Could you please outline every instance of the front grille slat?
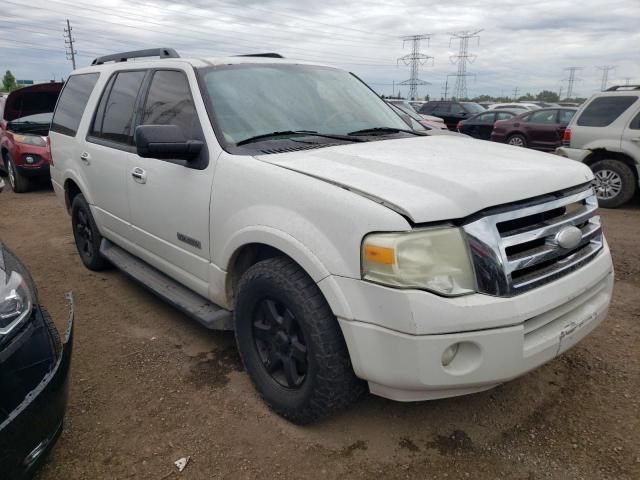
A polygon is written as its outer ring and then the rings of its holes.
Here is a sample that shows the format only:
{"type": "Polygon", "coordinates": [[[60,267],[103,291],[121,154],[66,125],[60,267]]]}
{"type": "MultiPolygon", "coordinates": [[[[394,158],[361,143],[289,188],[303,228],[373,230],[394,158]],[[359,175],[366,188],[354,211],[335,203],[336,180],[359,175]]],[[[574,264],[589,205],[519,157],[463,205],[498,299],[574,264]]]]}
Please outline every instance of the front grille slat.
{"type": "Polygon", "coordinates": [[[586,185],[582,191],[570,190],[564,195],[560,192],[537,204],[529,202],[521,208],[513,207],[481,218],[464,226],[474,264],[479,291],[498,296],[511,296],[523,293],[568,274],[589,262],[604,247],[600,219],[597,213],[597,201],[592,188],[586,185]],[[579,228],[581,235],[572,248],[562,248],[560,232],[571,227],[579,228]]]}

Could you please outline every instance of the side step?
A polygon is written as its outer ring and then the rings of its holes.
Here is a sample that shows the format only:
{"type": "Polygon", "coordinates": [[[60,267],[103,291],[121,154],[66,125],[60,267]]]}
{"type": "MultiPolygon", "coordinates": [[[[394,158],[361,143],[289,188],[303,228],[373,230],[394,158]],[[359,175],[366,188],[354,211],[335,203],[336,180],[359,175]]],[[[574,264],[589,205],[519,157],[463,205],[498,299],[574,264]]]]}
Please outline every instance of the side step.
{"type": "Polygon", "coordinates": [[[100,248],[101,254],[119,269],[175,307],[210,329],[217,330],[233,330],[233,320],[231,312],[218,306],[172,279],[147,263],[130,254],[107,239],[103,239],[100,248]]]}

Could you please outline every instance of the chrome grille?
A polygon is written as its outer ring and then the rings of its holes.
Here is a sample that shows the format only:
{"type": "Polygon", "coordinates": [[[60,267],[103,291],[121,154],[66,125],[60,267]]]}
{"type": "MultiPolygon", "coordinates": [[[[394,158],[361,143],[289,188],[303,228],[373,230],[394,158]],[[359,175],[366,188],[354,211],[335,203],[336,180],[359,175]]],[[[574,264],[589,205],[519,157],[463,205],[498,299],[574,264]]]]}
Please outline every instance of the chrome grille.
{"type": "Polygon", "coordinates": [[[537,202],[529,202],[492,212],[464,226],[474,264],[479,292],[499,296],[513,296],[550,282],[579,268],[591,260],[602,248],[603,240],[596,196],[589,185],[579,189],[560,193],[537,202]],[[567,247],[562,240],[561,233],[568,233],[570,229],[575,235],[575,244],[567,247]],[[578,228],[579,234],[571,227],[578,228]]]}

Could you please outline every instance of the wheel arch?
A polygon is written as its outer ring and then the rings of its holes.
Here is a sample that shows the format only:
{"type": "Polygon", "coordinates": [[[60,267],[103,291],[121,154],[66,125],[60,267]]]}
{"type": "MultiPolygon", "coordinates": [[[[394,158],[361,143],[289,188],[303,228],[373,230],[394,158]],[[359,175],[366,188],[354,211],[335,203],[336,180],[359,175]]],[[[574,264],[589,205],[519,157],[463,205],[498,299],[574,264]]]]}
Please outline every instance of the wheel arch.
{"type": "Polygon", "coordinates": [[[624,153],[611,151],[604,148],[597,148],[592,150],[590,154],[583,160],[583,163],[591,168],[593,164],[601,160],[616,160],[626,164],[626,165],[630,167],[635,176],[636,185],[639,185],[640,174],[638,170],[638,166],[630,156],[624,153]]]}
{"type": "Polygon", "coordinates": [[[79,179],[73,175],[69,175],[63,182],[64,194],[64,201],[68,212],[70,213],[73,200],[77,194],[82,194],[90,205],[92,204],[87,191],[83,182],[79,179]]]}

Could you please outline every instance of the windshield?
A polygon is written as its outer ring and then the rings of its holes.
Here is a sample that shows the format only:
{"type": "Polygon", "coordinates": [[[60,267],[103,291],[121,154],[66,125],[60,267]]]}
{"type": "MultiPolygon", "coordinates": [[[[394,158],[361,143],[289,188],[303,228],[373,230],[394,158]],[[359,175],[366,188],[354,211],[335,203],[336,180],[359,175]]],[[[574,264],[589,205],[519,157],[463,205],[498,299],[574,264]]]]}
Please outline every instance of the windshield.
{"type": "Polygon", "coordinates": [[[391,108],[363,83],[347,72],[327,67],[299,65],[265,64],[239,64],[201,69],[202,81],[219,130],[227,143],[234,145],[247,139],[273,132],[293,132],[304,131],[338,135],[346,135],[355,131],[384,127],[406,129],[407,125],[391,108]]]}
{"type": "Polygon", "coordinates": [[[478,104],[473,102],[462,102],[462,104],[466,111],[472,113],[479,113],[485,111],[485,108],[478,104]]]}

